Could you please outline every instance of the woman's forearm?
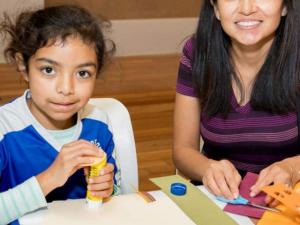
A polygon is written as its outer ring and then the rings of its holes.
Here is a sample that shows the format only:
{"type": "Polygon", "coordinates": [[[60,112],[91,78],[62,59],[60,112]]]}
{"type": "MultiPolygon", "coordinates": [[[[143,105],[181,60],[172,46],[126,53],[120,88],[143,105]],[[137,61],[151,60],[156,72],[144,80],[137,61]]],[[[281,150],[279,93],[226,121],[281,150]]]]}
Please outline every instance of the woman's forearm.
{"type": "Polygon", "coordinates": [[[300,156],[293,156],[295,157],[291,157],[284,160],[285,161],[287,162],[291,171],[292,175],[292,183],[295,184],[300,181],[300,156]]]}
{"type": "Polygon", "coordinates": [[[211,160],[206,157],[198,151],[193,149],[185,148],[183,148],[179,150],[178,149],[174,151],[173,156],[173,160],[175,164],[176,168],[177,168],[185,175],[194,180],[201,180],[205,171],[208,167],[211,160]]]}

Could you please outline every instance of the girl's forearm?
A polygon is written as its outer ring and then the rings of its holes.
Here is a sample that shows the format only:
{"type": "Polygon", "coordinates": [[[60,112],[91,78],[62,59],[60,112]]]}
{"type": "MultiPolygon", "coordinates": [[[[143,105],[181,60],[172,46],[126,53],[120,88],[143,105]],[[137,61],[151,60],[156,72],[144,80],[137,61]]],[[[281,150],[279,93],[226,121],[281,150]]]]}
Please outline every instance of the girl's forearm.
{"type": "Polygon", "coordinates": [[[7,224],[19,218],[25,214],[43,207],[47,206],[46,200],[38,182],[37,181],[36,177],[33,177],[15,187],[4,192],[0,193],[0,224],[7,224]]]}
{"type": "Polygon", "coordinates": [[[58,187],[58,186],[55,181],[55,177],[53,177],[49,170],[49,169],[37,175],[36,178],[40,186],[42,191],[43,191],[44,196],[46,196],[53,190],[58,187]]]}

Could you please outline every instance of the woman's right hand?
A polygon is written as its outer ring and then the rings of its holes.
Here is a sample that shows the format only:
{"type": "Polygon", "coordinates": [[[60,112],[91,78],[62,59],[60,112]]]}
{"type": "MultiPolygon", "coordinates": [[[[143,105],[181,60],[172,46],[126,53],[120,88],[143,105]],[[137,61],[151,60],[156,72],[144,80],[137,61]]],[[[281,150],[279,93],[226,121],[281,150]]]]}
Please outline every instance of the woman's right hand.
{"type": "Polygon", "coordinates": [[[54,161],[48,169],[38,175],[37,174],[37,179],[42,189],[45,196],[54,189],[64,185],[70,176],[74,174],[78,169],[88,166],[93,163],[94,157],[102,157],[102,151],[98,147],[87,141],[83,140],[74,141],[63,146],[58,155],[54,161]]]}
{"type": "Polygon", "coordinates": [[[202,181],[205,187],[213,194],[217,196],[221,196],[226,198],[229,199],[234,199],[238,197],[239,193],[239,192],[238,188],[241,181],[241,177],[236,169],[233,165],[232,163],[227,160],[223,160],[217,161],[209,159],[208,165],[204,172],[202,179],[202,181]]]}
{"type": "Polygon", "coordinates": [[[239,195],[238,188],[241,178],[238,172],[230,162],[226,160],[216,161],[209,159],[200,152],[200,142],[201,106],[198,98],[187,96],[177,93],[176,96],[174,116],[174,134],[173,157],[176,168],[187,177],[193,180],[201,180],[211,193],[231,199],[239,195]]]}

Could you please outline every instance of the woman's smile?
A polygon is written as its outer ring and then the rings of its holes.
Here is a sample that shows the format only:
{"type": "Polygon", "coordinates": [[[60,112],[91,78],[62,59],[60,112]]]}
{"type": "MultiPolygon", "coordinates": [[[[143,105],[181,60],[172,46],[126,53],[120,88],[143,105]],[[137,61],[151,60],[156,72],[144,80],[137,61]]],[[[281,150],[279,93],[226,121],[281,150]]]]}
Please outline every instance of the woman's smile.
{"type": "Polygon", "coordinates": [[[238,26],[239,29],[248,30],[252,30],[257,28],[264,22],[261,20],[257,20],[247,19],[243,19],[245,20],[240,20],[234,23],[238,26]]]}

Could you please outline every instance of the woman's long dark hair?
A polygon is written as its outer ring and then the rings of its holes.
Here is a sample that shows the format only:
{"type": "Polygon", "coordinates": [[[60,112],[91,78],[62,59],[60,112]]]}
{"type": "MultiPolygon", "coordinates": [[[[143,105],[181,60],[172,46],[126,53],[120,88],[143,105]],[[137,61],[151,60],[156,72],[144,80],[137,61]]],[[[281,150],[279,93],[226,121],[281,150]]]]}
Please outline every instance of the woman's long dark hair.
{"type": "MultiPolygon", "coordinates": [[[[226,117],[231,110],[232,84],[232,79],[236,80],[242,94],[243,92],[241,82],[235,72],[230,53],[231,40],[223,30],[219,21],[215,16],[214,9],[209,0],[204,0],[196,33],[193,39],[194,52],[193,53],[193,81],[196,88],[197,88],[202,109],[207,115],[212,116],[219,113],[226,117]]],[[[282,18],[279,26],[276,31],[276,35],[266,59],[263,65],[257,75],[252,91],[250,102],[251,106],[256,110],[266,111],[271,113],[284,114],[296,110],[296,95],[299,90],[300,64],[300,16],[299,12],[296,8],[294,0],[283,0],[288,12],[286,16],[282,18]]]]}

